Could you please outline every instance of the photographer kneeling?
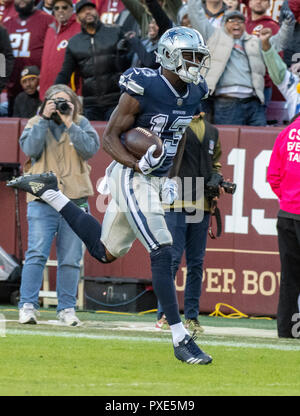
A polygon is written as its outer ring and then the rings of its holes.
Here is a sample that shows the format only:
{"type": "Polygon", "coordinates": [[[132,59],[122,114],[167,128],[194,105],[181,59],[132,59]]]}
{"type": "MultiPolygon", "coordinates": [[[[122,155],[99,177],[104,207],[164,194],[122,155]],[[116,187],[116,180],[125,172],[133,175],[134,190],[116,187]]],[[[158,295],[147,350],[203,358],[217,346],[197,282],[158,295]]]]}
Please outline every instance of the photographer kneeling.
{"type": "MultiPolygon", "coordinates": [[[[100,145],[98,135],[87,119],[81,115],[81,105],[77,95],[66,85],[57,84],[48,89],[38,115],[29,120],[20,138],[20,145],[23,151],[30,158],[25,164],[23,173],[40,173],[52,171],[57,175],[59,187],[70,199],[83,209],[88,210],[88,197],[93,194],[93,189],[89,174],[90,168],[87,162],[98,150],[100,145]]],[[[44,267],[50,253],[52,242],[56,235],[56,249],[58,264],[56,286],[58,301],[57,311],[59,320],[65,324],[74,326],[81,323],[75,314],[76,297],[80,271],[80,261],[82,257],[82,243],[59,213],[41,200],[27,193],[28,247],[25,257],[20,291],[19,316],[19,322],[25,324],[29,323],[33,324],[37,323],[36,315],[39,307],[38,296],[42,284],[44,267]]]]}

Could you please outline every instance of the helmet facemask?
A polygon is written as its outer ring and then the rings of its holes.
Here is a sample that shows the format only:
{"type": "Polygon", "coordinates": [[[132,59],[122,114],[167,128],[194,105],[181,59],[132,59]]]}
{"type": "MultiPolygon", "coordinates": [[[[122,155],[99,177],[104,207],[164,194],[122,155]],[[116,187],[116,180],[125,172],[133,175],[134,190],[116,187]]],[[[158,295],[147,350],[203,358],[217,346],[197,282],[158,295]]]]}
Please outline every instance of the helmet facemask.
{"type": "Polygon", "coordinates": [[[193,82],[196,86],[197,85],[204,80],[210,67],[210,56],[193,50],[181,50],[180,66],[176,68],[174,72],[181,78],[184,82],[189,83],[193,82]],[[184,58],[185,53],[192,54],[192,60],[184,58]]]}

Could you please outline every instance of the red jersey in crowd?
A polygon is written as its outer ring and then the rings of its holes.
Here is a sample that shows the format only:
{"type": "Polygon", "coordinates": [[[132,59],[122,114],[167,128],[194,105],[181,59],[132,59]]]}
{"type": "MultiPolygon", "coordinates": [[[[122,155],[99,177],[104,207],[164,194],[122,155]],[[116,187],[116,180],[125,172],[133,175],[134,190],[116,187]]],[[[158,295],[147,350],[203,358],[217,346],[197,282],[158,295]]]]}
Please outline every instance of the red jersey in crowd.
{"type": "Polygon", "coordinates": [[[291,10],[294,14],[297,21],[300,22],[300,4],[299,0],[288,0],[288,3],[291,10]]]}
{"type": "Polygon", "coordinates": [[[74,13],[65,25],[57,26],[57,23],[53,24],[48,28],[45,39],[41,65],[40,82],[40,99],[43,100],[46,91],[50,86],[54,84],[56,78],[62,67],[65,55],[66,48],[67,48],[69,39],[81,31],[81,26],[76,20],[76,16],[74,13]]]}
{"type": "MultiPolygon", "coordinates": [[[[277,22],[278,22],[280,13],[280,10],[284,0],[270,0],[270,8],[268,9],[266,14],[276,21],[277,22]]],[[[241,0],[241,8],[243,12],[246,16],[250,16],[251,12],[250,8],[248,6],[249,0],[241,0]]],[[[300,0],[291,0],[297,2],[300,0]]]]}
{"type": "Polygon", "coordinates": [[[107,24],[111,24],[115,23],[116,19],[117,19],[120,12],[125,9],[125,7],[121,0],[95,0],[96,7],[100,17],[100,19],[103,23],[107,24]]]}
{"type": "MultiPolygon", "coordinates": [[[[112,24],[116,22],[116,20],[121,12],[125,9],[125,7],[121,0],[92,0],[95,5],[99,15],[101,21],[106,24],[112,24]]],[[[72,0],[74,5],[80,0],[72,0]]]]}
{"type": "Polygon", "coordinates": [[[35,10],[34,13],[27,18],[22,20],[18,15],[15,17],[7,19],[4,25],[9,33],[11,44],[15,58],[14,68],[7,87],[9,98],[15,97],[22,89],[20,83],[20,73],[25,66],[30,66],[35,65],[41,68],[41,61],[44,42],[47,30],[50,24],[55,20],[54,17],[39,10],[35,10]]]}
{"type": "Polygon", "coordinates": [[[2,1],[4,0],[0,1],[0,22],[2,23],[8,19],[8,18],[17,16],[17,13],[14,6],[14,2],[13,0],[7,1],[2,1]]]}

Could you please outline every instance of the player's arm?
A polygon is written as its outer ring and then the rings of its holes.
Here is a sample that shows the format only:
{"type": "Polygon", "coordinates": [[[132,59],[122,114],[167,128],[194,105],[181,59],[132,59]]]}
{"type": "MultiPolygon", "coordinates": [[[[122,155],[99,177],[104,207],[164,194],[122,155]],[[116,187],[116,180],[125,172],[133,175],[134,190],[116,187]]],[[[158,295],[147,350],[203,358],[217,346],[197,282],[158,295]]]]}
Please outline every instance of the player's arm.
{"type": "Polygon", "coordinates": [[[103,137],[103,149],[115,160],[120,163],[137,171],[139,171],[136,158],[128,152],[121,142],[120,137],[122,133],[128,131],[134,123],[135,118],[140,109],[139,101],[125,92],[121,96],[118,105],[112,114],[105,129],[103,137]]]}

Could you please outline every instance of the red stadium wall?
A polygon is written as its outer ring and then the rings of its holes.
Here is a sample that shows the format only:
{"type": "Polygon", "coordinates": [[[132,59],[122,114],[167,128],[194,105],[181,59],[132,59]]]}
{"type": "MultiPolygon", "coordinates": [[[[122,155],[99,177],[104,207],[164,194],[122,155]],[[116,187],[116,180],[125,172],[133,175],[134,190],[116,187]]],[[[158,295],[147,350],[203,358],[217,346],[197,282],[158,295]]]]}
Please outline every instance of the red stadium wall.
{"type": "MultiPolygon", "coordinates": [[[[232,126],[219,126],[219,130],[223,153],[222,158],[223,176],[237,183],[237,190],[233,197],[227,194],[223,196],[219,205],[222,216],[223,232],[220,238],[213,240],[208,237],[207,252],[204,266],[205,270],[200,307],[200,312],[212,312],[218,302],[230,304],[247,314],[262,315],[275,315],[277,306],[280,271],[276,232],[276,216],[279,204],[266,181],[266,170],[273,145],[277,135],[283,129],[268,127],[263,128],[232,126]]],[[[97,262],[87,252],[85,256],[85,275],[95,277],[107,276],[151,279],[150,264],[149,257],[138,240],[127,255],[113,263],[105,266],[97,262]]],[[[15,221],[15,194],[13,190],[6,188],[4,182],[0,182],[1,203],[0,207],[0,244],[6,251],[19,257],[20,249],[15,221]]],[[[27,120],[11,119],[0,119],[0,162],[19,162],[23,164],[26,158],[18,145],[18,140],[27,120]]],[[[92,168],[91,176],[94,186],[104,175],[105,169],[111,159],[106,153],[101,150],[89,161],[92,168]]],[[[95,189],[95,195],[90,200],[91,213],[101,221],[109,199],[98,194],[95,189]]],[[[27,232],[25,195],[21,191],[20,196],[21,229],[23,252],[27,249],[27,232]]],[[[184,259],[176,278],[176,283],[180,307],[183,308],[183,293],[186,274],[184,259]]],[[[102,121],[93,123],[101,138],[105,125],[102,121]]],[[[52,258],[56,255],[53,249],[52,258]]]]}

